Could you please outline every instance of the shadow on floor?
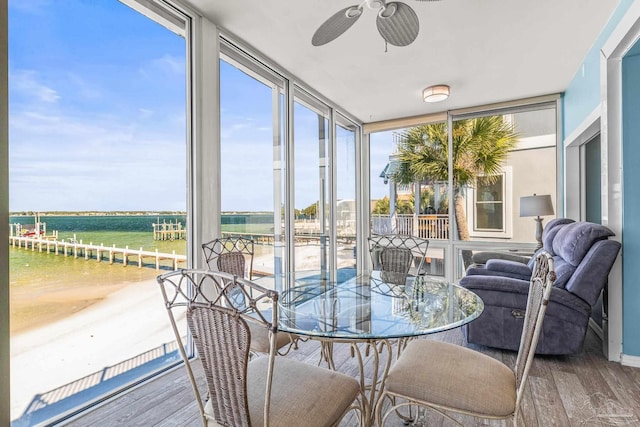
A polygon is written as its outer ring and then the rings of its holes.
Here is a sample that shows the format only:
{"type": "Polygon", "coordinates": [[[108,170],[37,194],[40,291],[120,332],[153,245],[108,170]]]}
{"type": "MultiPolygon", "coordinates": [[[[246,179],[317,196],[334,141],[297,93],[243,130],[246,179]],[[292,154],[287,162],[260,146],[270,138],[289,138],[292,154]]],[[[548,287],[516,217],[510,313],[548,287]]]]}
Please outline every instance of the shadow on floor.
{"type": "Polygon", "coordinates": [[[31,402],[20,417],[11,422],[11,427],[27,427],[54,420],[72,412],[80,407],[85,407],[88,403],[97,402],[109,396],[117,390],[133,385],[141,379],[182,361],[178,348],[175,342],[165,344],[112,366],[106,367],[99,371],[52,390],[34,396],[31,402]]]}

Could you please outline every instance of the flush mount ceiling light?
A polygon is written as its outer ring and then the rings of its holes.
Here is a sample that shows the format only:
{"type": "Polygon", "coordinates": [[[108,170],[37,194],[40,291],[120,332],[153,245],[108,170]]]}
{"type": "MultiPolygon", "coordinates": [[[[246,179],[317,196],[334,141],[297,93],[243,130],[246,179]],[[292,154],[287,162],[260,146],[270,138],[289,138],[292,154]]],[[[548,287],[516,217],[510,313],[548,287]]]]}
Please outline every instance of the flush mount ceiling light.
{"type": "Polygon", "coordinates": [[[449,97],[450,93],[450,87],[447,85],[435,85],[425,88],[423,91],[423,98],[424,102],[428,102],[431,103],[443,101],[449,97]]]}
{"type": "MultiPolygon", "coordinates": [[[[312,45],[319,46],[326,44],[334,40],[351,27],[361,17],[365,4],[370,9],[378,9],[376,23],[379,33],[386,42],[392,45],[401,47],[411,44],[417,37],[419,30],[419,23],[417,15],[411,7],[404,3],[396,1],[387,2],[386,0],[364,0],[361,4],[348,7],[339,11],[326,20],[316,31],[312,38],[312,45]]],[[[437,0],[416,0],[420,1],[439,1],[437,0]]]]}

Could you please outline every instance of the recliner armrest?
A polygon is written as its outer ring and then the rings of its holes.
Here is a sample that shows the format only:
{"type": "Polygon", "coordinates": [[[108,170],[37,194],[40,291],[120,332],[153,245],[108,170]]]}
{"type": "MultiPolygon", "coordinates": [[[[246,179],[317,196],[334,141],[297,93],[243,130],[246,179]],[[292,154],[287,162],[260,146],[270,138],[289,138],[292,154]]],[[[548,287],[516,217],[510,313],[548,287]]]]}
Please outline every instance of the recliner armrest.
{"type": "Polygon", "coordinates": [[[489,291],[496,291],[523,294],[527,295],[528,293],[530,282],[526,280],[517,279],[509,277],[499,276],[469,275],[462,278],[459,283],[463,287],[472,291],[478,290],[489,291]]]}
{"type": "MultiPolygon", "coordinates": [[[[479,295],[483,300],[486,305],[498,305],[506,307],[514,307],[525,308],[530,284],[529,281],[497,276],[466,276],[461,279],[459,284],[465,288],[479,295]]],[[[555,288],[551,291],[550,304],[558,304],[578,313],[586,318],[590,315],[591,309],[590,305],[580,298],[563,289],[555,288]]],[[[548,315],[554,315],[554,309],[548,309],[548,315]]]]}
{"type": "Polygon", "coordinates": [[[490,271],[495,271],[505,273],[508,277],[512,277],[517,279],[530,280],[532,272],[528,265],[515,261],[506,260],[498,259],[490,259],[486,265],[486,269],[490,271]]]}
{"type": "MultiPolygon", "coordinates": [[[[497,276],[509,278],[514,278],[512,274],[501,271],[487,269],[485,266],[471,266],[465,272],[466,276],[497,276]]],[[[519,277],[517,278],[523,280],[529,280],[527,279],[523,279],[519,277]]]]}
{"type": "Polygon", "coordinates": [[[502,252],[478,252],[473,254],[472,259],[473,263],[478,264],[486,264],[489,260],[494,259],[500,259],[513,261],[527,264],[531,257],[512,253],[502,252]]]}

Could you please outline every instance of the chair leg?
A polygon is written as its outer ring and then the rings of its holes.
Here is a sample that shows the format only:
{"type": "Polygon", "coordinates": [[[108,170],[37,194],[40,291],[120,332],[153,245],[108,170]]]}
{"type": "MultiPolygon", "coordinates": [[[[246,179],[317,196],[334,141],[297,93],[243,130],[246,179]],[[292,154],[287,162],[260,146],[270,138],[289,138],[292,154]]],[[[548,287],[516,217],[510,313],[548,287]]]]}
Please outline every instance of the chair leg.
{"type": "Polygon", "coordinates": [[[381,427],[391,411],[395,412],[397,416],[401,419],[404,425],[409,425],[415,422],[417,418],[413,416],[412,412],[413,405],[408,405],[408,415],[404,415],[400,413],[400,408],[394,408],[396,405],[396,397],[383,393],[380,397],[374,411],[375,426],[381,427]],[[391,406],[384,416],[382,415],[384,404],[385,406],[385,400],[388,400],[391,406]]]}

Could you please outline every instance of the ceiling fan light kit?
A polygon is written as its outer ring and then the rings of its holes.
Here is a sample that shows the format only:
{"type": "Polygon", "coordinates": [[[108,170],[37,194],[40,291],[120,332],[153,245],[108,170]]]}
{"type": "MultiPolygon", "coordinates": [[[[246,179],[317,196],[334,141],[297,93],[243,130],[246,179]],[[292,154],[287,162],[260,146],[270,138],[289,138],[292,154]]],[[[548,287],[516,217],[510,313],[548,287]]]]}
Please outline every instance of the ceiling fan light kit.
{"type": "Polygon", "coordinates": [[[423,90],[423,98],[424,102],[428,102],[431,103],[443,101],[447,99],[450,94],[450,86],[441,84],[439,85],[435,85],[428,87],[423,90]]]}
{"type": "MultiPolygon", "coordinates": [[[[376,24],[378,31],[386,43],[400,47],[409,45],[417,38],[419,31],[419,22],[418,17],[414,10],[406,4],[398,1],[387,2],[383,0],[364,0],[361,4],[348,7],[334,14],[317,29],[312,38],[312,45],[319,46],[326,44],[334,40],[348,30],[362,14],[365,5],[370,9],[378,9],[376,24]]],[[[415,0],[419,1],[439,1],[437,0],[415,0]]]]}

